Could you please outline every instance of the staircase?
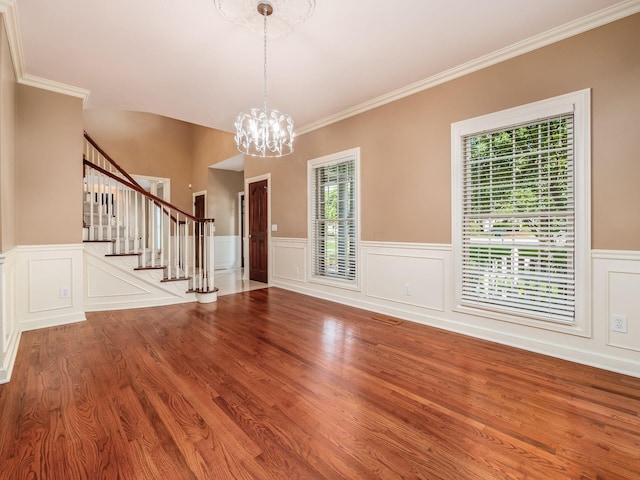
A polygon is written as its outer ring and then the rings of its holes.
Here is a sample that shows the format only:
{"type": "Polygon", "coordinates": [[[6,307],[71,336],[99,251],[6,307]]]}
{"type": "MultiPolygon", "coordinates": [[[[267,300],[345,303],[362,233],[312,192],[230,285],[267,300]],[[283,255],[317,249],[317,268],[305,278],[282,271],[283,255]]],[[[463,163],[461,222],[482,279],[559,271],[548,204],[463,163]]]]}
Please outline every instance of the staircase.
{"type": "Polygon", "coordinates": [[[127,308],[193,301],[205,303],[216,301],[217,297],[213,280],[214,262],[213,252],[214,220],[197,218],[146,191],[85,133],[84,146],[83,240],[85,244],[85,306],[88,310],[127,308]]]}

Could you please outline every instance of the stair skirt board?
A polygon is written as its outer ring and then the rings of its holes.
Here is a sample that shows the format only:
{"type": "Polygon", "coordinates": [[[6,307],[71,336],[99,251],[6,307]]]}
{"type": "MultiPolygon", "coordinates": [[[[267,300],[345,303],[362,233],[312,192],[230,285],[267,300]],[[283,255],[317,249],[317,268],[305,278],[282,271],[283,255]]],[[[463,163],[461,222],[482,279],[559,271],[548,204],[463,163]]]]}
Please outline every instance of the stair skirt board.
{"type": "Polygon", "coordinates": [[[196,301],[196,294],[188,291],[190,287],[189,279],[163,282],[163,270],[155,269],[134,270],[138,265],[138,258],[134,256],[125,256],[105,257],[111,246],[107,243],[85,243],[84,258],[84,276],[85,280],[84,299],[85,311],[92,311],[147,307],[183,303],[196,301]]]}

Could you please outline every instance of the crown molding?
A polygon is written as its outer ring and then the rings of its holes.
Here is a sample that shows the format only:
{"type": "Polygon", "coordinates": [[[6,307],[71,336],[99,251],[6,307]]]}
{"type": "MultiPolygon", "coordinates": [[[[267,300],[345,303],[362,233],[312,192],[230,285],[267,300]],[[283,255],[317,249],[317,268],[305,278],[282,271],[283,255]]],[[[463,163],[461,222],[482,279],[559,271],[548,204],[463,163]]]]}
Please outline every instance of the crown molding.
{"type": "Polygon", "coordinates": [[[529,52],[549,45],[640,12],[640,0],[627,0],[620,3],[542,33],[460,65],[407,86],[334,114],[302,127],[296,131],[296,137],[384,105],[491,66],[529,52]]]}
{"type": "Polygon", "coordinates": [[[10,49],[12,61],[17,82],[21,84],[83,99],[83,105],[87,101],[90,91],[88,90],[35,76],[26,73],[25,67],[24,56],[18,19],[17,5],[15,0],[0,0],[0,12],[2,15],[10,49]]]}
{"type": "Polygon", "coordinates": [[[10,51],[15,74],[17,80],[21,79],[24,75],[24,61],[19,24],[17,18],[17,8],[15,0],[0,0],[0,11],[3,15],[4,26],[7,34],[10,51]]]}
{"type": "Polygon", "coordinates": [[[54,81],[35,76],[28,74],[24,74],[22,78],[18,80],[18,83],[25,85],[50,91],[70,96],[81,98],[83,99],[83,105],[87,101],[90,91],[82,88],[54,81]]]}

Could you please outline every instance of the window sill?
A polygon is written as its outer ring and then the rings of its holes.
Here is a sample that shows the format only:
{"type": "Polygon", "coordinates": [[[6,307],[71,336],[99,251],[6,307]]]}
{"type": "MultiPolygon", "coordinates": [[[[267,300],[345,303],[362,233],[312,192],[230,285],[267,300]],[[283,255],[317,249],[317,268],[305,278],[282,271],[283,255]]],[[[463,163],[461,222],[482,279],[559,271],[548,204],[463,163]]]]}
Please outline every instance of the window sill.
{"type": "Polygon", "coordinates": [[[523,316],[512,315],[501,312],[460,305],[458,304],[451,311],[467,315],[486,318],[499,321],[517,324],[540,329],[548,330],[561,333],[584,337],[590,337],[589,320],[585,320],[569,324],[551,320],[547,321],[523,316]]]}

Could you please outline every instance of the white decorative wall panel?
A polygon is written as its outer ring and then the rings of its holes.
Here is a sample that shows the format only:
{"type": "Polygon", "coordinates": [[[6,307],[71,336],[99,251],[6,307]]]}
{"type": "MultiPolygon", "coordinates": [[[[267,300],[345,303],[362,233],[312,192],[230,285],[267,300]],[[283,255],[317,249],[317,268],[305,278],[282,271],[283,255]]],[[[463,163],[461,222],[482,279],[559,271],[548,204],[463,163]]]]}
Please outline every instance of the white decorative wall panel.
{"type": "Polygon", "coordinates": [[[84,320],[83,297],[82,244],[72,245],[45,245],[17,247],[16,299],[17,297],[16,311],[21,331],[60,325],[84,320]]]}
{"type": "Polygon", "coordinates": [[[52,310],[68,308],[72,306],[71,288],[73,259],[70,257],[65,258],[45,259],[29,259],[29,312],[34,313],[52,310]]]}
{"type": "Polygon", "coordinates": [[[273,270],[272,279],[288,280],[298,282],[304,282],[306,278],[306,241],[298,241],[295,239],[276,239],[272,237],[273,246],[272,251],[272,260],[273,270]]]}
{"type": "Polygon", "coordinates": [[[145,307],[189,302],[197,300],[194,293],[187,293],[190,286],[188,281],[162,282],[163,270],[134,270],[138,262],[137,257],[132,256],[116,257],[105,257],[101,244],[86,244],[84,259],[84,281],[86,286],[84,296],[84,311],[94,311],[145,307]]]}
{"type": "Polygon", "coordinates": [[[15,249],[0,255],[0,337],[2,345],[2,350],[0,353],[0,384],[8,382],[10,378],[18,348],[21,333],[19,327],[16,312],[16,260],[17,256],[15,249]]]}
{"type": "MultiPolygon", "coordinates": [[[[103,297],[133,296],[146,295],[151,291],[140,286],[140,282],[134,283],[116,272],[108,271],[101,265],[88,262],[86,268],[86,275],[87,279],[86,294],[87,298],[93,299],[103,297]]],[[[162,277],[158,276],[158,282],[162,277]]]]}
{"type": "Polygon", "coordinates": [[[596,325],[595,338],[601,338],[614,351],[620,351],[637,358],[640,364],[640,307],[640,252],[597,250],[593,252],[593,299],[594,321],[596,325]],[[613,315],[621,315],[627,318],[627,333],[612,331],[612,321],[613,315]]]}
{"type": "Polygon", "coordinates": [[[240,236],[214,236],[214,269],[223,269],[236,267],[240,267],[240,236]]]}
{"type": "Polygon", "coordinates": [[[444,262],[442,258],[434,258],[396,254],[378,253],[365,253],[365,291],[367,296],[404,304],[412,305],[435,310],[444,311],[444,262]]]}
{"type": "Polygon", "coordinates": [[[622,272],[609,271],[608,280],[608,318],[611,324],[612,315],[621,315],[625,317],[627,321],[627,331],[623,333],[614,331],[609,324],[609,345],[634,350],[640,352],[640,273],[622,272]]]}

